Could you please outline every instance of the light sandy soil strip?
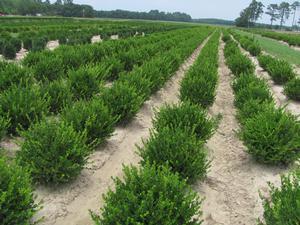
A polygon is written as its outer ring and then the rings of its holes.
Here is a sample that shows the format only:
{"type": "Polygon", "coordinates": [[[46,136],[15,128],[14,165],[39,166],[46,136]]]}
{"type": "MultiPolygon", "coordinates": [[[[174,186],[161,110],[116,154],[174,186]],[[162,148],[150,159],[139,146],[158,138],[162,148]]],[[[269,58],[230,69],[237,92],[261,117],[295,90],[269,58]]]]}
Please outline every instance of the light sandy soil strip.
{"type": "Polygon", "coordinates": [[[234,98],[233,92],[231,88],[232,76],[230,71],[225,64],[224,53],[223,55],[224,44],[222,43],[219,52],[219,84],[214,105],[211,107],[210,112],[215,116],[221,113],[223,117],[221,121],[218,129],[214,136],[208,141],[207,145],[212,161],[211,168],[205,181],[197,184],[192,187],[199,192],[205,199],[202,209],[204,216],[204,225],[255,225],[258,217],[261,217],[263,212],[261,202],[259,195],[259,190],[264,194],[268,192],[267,183],[269,181],[279,184],[279,174],[283,172],[283,168],[278,168],[260,165],[253,160],[249,154],[245,152],[245,148],[243,144],[237,136],[236,131],[240,128],[235,118],[236,112],[233,102],[234,98]]]}
{"type": "Polygon", "coordinates": [[[51,40],[53,41],[49,41],[46,45],[46,49],[50,50],[51,51],[52,51],[58,47],[59,47],[59,40],[51,40]]]}
{"type": "Polygon", "coordinates": [[[133,121],[125,127],[117,127],[114,135],[109,139],[107,144],[104,149],[100,149],[91,156],[88,164],[88,168],[83,170],[82,174],[73,183],[66,186],[55,189],[51,189],[44,187],[39,187],[37,191],[38,199],[43,201],[44,208],[39,212],[38,217],[44,216],[45,220],[40,224],[49,225],[88,225],[92,224],[88,210],[96,211],[104,204],[101,197],[113,184],[111,177],[122,176],[122,164],[138,164],[140,159],[135,152],[136,151],[135,144],[141,144],[142,139],[149,137],[149,130],[152,126],[152,120],[154,109],[160,107],[166,103],[176,103],[179,101],[178,96],[178,91],[180,87],[180,82],[186,72],[194,62],[198,56],[202,48],[208,40],[206,39],[185,62],[176,73],[166,84],[163,88],[151,97],[143,106],[133,121]]]}

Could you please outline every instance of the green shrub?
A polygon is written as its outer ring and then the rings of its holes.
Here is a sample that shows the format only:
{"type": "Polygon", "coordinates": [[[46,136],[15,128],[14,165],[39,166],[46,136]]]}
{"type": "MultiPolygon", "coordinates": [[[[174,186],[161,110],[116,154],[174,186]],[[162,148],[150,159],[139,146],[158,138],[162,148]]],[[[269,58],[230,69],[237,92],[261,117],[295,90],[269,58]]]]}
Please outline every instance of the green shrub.
{"type": "Polygon", "coordinates": [[[138,72],[133,71],[132,73],[121,73],[119,79],[118,79],[119,81],[135,88],[137,94],[139,94],[143,99],[147,99],[150,97],[151,93],[151,81],[147,78],[144,77],[138,72]]]}
{"type": "Polygon", "coordinates": [[[242,125],[245,124],[246,121],[252,118],[262,111],[267,109],[269,107],[273,107],[274,111],[275,110],[275,106],[274,102],[266,101],[262,101],[259,99],[251,99],[241,106],[237,113],[237,118],[242,125]]]}
{"type": "Polygon", "coordinates": [[[115,82],[113,86],[110,88],[105,89],[101,97],[105,103],[111,111],[114,116],[118,117],[118,122],[127,122],[132,118],[133,118],[140,108],[143,103],[143,97],[136,93],[136,89],[128,84],[127,83],[119,82],[115,82]]]}
{"type": "Polygon", "coordinates": [[[151,133],[150,139],[142,143],[145,145],[141,148],[139,148],[139,153],[142,158],[142,165],[145,165],[148,161],[152,164],[159,165],[165,165],[169,166],[174,173],[178,173],[182,179],[188,179],[189,182],[193,182],[198,179],[203,179],[206,175],[209,164],[206,151],[203,146],[203,142],[199,140],[196,136],[187,131],[183,129],[171,129],[167,127],[159,130],[159,132],[151,133]]]}
{"type": "Polygon", "coordinates": [[[222,39],[224,42],[229,42],[227,41],[231,40],[231,38],[229,34],[228,33],[224,33],[222,39]]]}
{"type": "Polygon", "coordinates": [[[257,77],[253,74],[242,73],[238,78],[233,81],[232,86],[233,89],[235,93],[236,93],[246,88],[252,83],[262,83],[259,85],[263,85],[264,82],[265,84],[264,80],[262,80],[257,77]]]}
{"type": "Polygon", "coordinates": [[[33,39],[32,40],[32,51],[40,51],[44,49],[45,49],[45,48],[47,44],[47,40],[43,37],[37,37],[33,39]]]}
{"type": "Polygon", "coordinates": [[[10,118],[10,125],[8,128],[8,134],[16,134],[18,128],[27,129],[31,123],[40,119],[43,115],[48,113],[49,99],[41,94],[40,87],[35,85],[30,85],[22,87],[14,85],[0,95],[0,110],[1,116],[6,118],[10,118]]]}
{"type": "Polygon", "coordinates": [[[268,101],[268,102],[272,102],[273,100],[272,94],[270,92],[267,86],[264,82],[260,83],[255,83],[253,82],[249,84],[247,88],[242,89],[238,92],[235,95],[235,103],[234,101],[236,107],[240,108],[250,100],[257,100],[261,102],[268,101]]]}
{"type": "Polygon", "coordinates": [[[56,80],[54,81],[44,85],[43,92],[44,90],[45,94],[49,96],[50,106],[50,111],[56,114],[57,113],[61,112],[61,110],[65,107],[70,105],[73,101],[73,95],[72,95],[70,83],[66,80],[56,80]]]}
{"type": "Polygon", "coordinates": [[[286,83],[286,84],[284,88],[284,92],[289,98],[293,100],[300,101],[300,78],[295,78],[286,83]]]}
{"type": "Polygon", "coordinates": [[[207,111],[198,106],[187,102],[185,102],[179,105],[167,105],[161,108],[159,112],[155,114],[154,123],[154,129],[159,132],[166,127],[176,130],[177,129],[188,130],[192,133],[196,135],[198,139],[205,141],[209,139],[212,135],[216,127],[216,120],[210,119],[208,118],[207,111]]]}
{"type": "Polygon", "coordinates": [[[268,55],[260,55],[258,58],[258,59],[260,66],[266,70],[267,70],[267,66],[273,61],[275,60],[274,58],[268,55]]]}
{"type": "Polygon", "coordinates": [[[33,190],[31,186],[31,179],[28,172],[18,166],[13,164],[9,164],[5,159],[1,157],[0,160],[0,211],[1,225],[11,225],[15,224],[30,225],[32,217],[34,216],[38,209],[38,205],[34,204],[34,197],[33,190]]]}
{"type": "Polygon", "coordinates": [[[21,50],[22,46],[22,41],[20,39],[16,38],[12,38],[10,41],[11,44],[13,45],[17,52],[19,52],[21,50]]]}
{"type": "Polygon", "coordinates": [[[37,64],[33,67],[34,71],[35,78],[39,81],[46,81],[44,80],[52,81],[58,79],[62,77],[64,72],[64,68],[61,59],[58,57],[50,57],[52,58],[46,57],[42,57],[44,58],[40,59],[39,63],[37,64]]]}
{"type": "Polygon", "coordinates": [[[252,43],[252,44],[248,46],[247,50],[249,51],[252,56],[256,56],[260,55],[262,50],[259,44],[255,42],[252,43]]]}
{"type": "Polygon", "coordinates": [[[300,175],[299,170],[288,175],[281,177],[281,187],[276,187],[272,184],[269,184],[270,190],[270,197],[265,197],[261,196],[263,201],[264,213],[264,222],[261,222],[261,225],[298,225],[300,220],[299,221],[300,205],[300,175]]]}
{"type": "Polygon", "coordinates": [[[28,37],[24,36],[26,37],[23,37],[23,47],[29,51],[32,49],[32,38],[28,37]]]}
{"type": "Polygon", "coordinates": [[[31,126],[28,131],[22,133],[22,135],[25,139],[21,147],[21,151],[18,152],[17,156],[17,160],[20,165],[24,167],[28,167],[34,180],[41,183],[46,183],[58,184],[67,182],[76,177],[81,171],[86,162],[86,158],[90,151],[89,147],[85,144],[86,140],[86,136],[85,133],[77,133],[71,125],[61,122],[42,120],[42,121],[31,126]]]}
{"type": "Polygon", "coordinates": [[[210,72],[204,73],[200,73],[201,69],[198,74],[189,75],[188,73],[182,81],[181,84],[180,93],[180,97],[181,101],[189,101],[195,104],[198,104],[205,108],[206,108],[213,104],[215,98],[215,94],[217,75],[210,72]]]}
{"type": "Polygon", "coordinates": [[[241,137],[248,150],[246,150],[260,162],[271,164],[278,164],[280,163],[287,164],[299,159],[300,155],[299,149],[300,147],[300,122],[292,115],[286,112],[282,109],[274,109],[274,107],[270,107],[262,111],[252,118],[248,119],[245,123],[244,128],[241,132],[241,137]]]}
{"type": "Polygon", "coordinates": [[[232,55],[228,58],[227,59],[227,63],[229,67],[234,75],[238,76],[242,73],[247,73],[249,74],[254,73],[254,66],[248,57],[239,53],[241,54],[236,54],[232,55]]]}
{"type": "Polygon", "coordinates": [[[124,167],[124,179],[114,178],[115,187],[115,191],[110,190],[104,197],[105,205],[101,212],[101,216],[92,212],[92,218],[97,225],[103,225],[120,224],[124,225],[141,224],[156,225],[160,224],[177,225],[199,225],[203,223],[195,218],[202,214],[200,210],[201,205],[201,201],[195,192],[193,192],[189,186],[177,176],[164,167],[156,168],[147,164],[144,168],[138,169],[134,167],[124,167]]]}
{"type": "Polygon", "coordinates": [[[118,118],[113,117],[109,109],[104,104],[101,100],[96,98],[89,102],[83,101],[79,101],[74,104],[70,107],[68,107],[64,110],[62,115],[62,119],[68,123],[73,125],[74,129],[78,132],[86,131],[87,135],[87,141],[90,145],[92,143],[97,145],[103,143],[107,137],[108,137],[112,134],[114,130],[114,126],[118,118]]]}
{"type": "Polygon", "coordinates": [[[13,85],[15,84],[16,85],[23,86],[28,84],[32,84],[34,80],[33,78],[33,74],[31,70],[25,67],[21,67],[12,63],[9,63],[3,62],[0,68],[0,90],[1,92],[8,89],[13,85]]]}
{"type": "Polygon", "coordinates": [[[17,50],[13,44],[11,42],[7,42],[4,46],[3,51],[3,56],[7,59],[15,59],[16,57],[17,50]]]}
{"type": "Polygon", "coordinates": [[[294,74],[293,69],[289,63],[285,61],[281,60],[273,60],[267,67],[267,69],[274,82],[278,84],[283,84],[289,81],[295,77],[295,72],[294,74]]]}
{"type": "Polygon", "coordinates": [[[77,70],[73,70],[69,71],[68,76],[70,83],[72,92],[75,99],[89,99],[100,91],[101,82],[97,80],[97,78],[96,74],[90,72],[90,70],[86,67],[82,67],[77,70]]]}
{"type": "Polygon", "coordinates": [[[0,117],[0,141],[1,141],[3,137],[7,134],[7,130],[10,125],[10,119],[9,119],[5,117],[0,117]]]}

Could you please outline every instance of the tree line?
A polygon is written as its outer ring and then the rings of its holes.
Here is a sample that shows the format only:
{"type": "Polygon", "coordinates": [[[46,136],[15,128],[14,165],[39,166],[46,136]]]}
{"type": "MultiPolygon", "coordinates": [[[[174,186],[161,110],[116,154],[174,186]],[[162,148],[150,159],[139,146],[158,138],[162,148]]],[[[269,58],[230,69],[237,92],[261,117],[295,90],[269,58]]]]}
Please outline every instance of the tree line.
{"type": "Polygon", "coordinates": [[[254,0],[252,0],[252,1],[248,7],[243,10],[240,14],[240,15],[235,21],[236,25],[242,27],[249,27],[254,26],[256,22],[264,13],[270,17],[270,25],[272,28],[274,21],[279,21],[280,25],[279,27],[280,29],[285,25],[287,25],[286,21],[292,17],[292,24],[287,26],[291,26],[291,27],[295,29],[297,29],[300,24],[300,16],[298,19],[297,17],[297,13],[300,9],[300,3],[299,1],[295,1],[295,2],[291,4],[287,2],[282,2],[279,4],[269,4],[266,9],[266,11],[264,11],[265,6],[261,2],[254,0]]]}
{"type": "Polygon", "coordinates": [[[74,5],[73,0],[57,0],[55,3],[51,4],[50,0],[0,0],[0,13],[18,15],[32,15],[41,14],[47,16],[53,16],[76,17],[91,17],[108,18],[139,19],[158,20],[179,21],[183,21],[187,22],[192,21],[191,16],[187,14],[179,12],[169,13],[161,12],[157,10],[152,10],[149,12],[134,12],[122,10],[106,11],[98,11],[94,10],[92,6],[75,4],[74,5]]]}

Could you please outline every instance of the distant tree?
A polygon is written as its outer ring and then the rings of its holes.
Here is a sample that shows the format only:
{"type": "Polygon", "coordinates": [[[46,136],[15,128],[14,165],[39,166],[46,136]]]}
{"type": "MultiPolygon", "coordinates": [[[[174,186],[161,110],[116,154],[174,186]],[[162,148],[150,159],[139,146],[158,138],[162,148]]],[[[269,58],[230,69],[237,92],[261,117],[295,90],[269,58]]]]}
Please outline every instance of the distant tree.
{"type": "Polygon", "coordinates": [[[50,5],[50,3],[51,5],[50,0],[45,0],[45,4],[50,5]]]}
{"type": "Polygon", "coordinates": [[[63,1],[65,5],[69,4],[73,4],[73,0],[63,0],[63,1]]]}
{"type": "Polygon", "coordinates": [[[249,27],[255,24],[256,21],[260,18],[264,11],[263,10],[264,6],[262,3],[255,0],[252,0],[251,4],[240,13],[240,17],[236,19],[236,25],[239,26],[245,27],[245,26],[249,27]]]}
{"type": "Polygon", "coordinates": [[[293,14],[292,27],[297,24],[295,24],[296,15],[297,11],[300,6],[300,2],[299,1],[295,1],[291,6],[291,10],[294,12],[292,12],[293,14]]]}
{"type": "Polygon", "coordinates": [[[280,18],[279,11],[278,13],[279,7],[277,4],[270,4],[267,8],[266,14],[270,16],[271,26],[272,27],[274,21],[275,21],[280,18]]]}
{"type": "Polygon", "coordinates": [[[280,23],[280,25],[281,30],[284,23],[285,25],[285,22],[288,18],[289,20],[290,14],[290,4],[287,2],[282,2],[279,6],[280,23]]]}
{"type": "Polygon", "coordinates": [[[63,4],[62,0],[56,0],[55,4],[58,5],[62,5],[63,4]]]}

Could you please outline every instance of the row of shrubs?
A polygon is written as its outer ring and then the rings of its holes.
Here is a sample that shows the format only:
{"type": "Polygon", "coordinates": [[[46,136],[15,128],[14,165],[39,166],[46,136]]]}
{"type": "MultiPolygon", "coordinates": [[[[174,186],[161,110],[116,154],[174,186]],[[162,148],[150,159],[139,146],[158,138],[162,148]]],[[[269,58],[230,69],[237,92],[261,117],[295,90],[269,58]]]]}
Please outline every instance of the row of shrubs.
{"type": "MultiPolygon", "coordinates": [[[[99,72],[107,79],[114,80],[122,70],[127,70],[128,71],[132,69],[135,64],[141,64],[153,55],[162,50],[167,50],[176,41],[180,39],[176,31],[170,33],[166,32],[144,38],[132,38],[116,41],[108,41],[101,44],[93,45],[84,45],[76,47],[68,46],[62,46],[56,49],[52,52],[48,51],[38,52],[32,52],[27,55],[23,62],[23,65],[32,68],[38,80],[52,80],[57,79],[64,75],[69,69],[77,69],[82,66],[90,64],[93,67],[99,68],[99,72]],[[164,42],[162,41],[166,39],[171,39],[170,41],[164,42]],[[172,39],[176,36],[175,40],[172,39]]],[[[190,28],[189,30],[184,30],[187,32],[192,32],[190,28]]],[[[180,32],[184,33],[184,31],[177,31],[180,32]]]]}
{"type": "Polygon", "coordinates": [[[49,29],[45,28],[41,30],[36,31],[32,31],[20,32],[16,34],[12,34],[8,32],[1,32],[0,41],[0,52],[5,58],[9,59],[13,59],[16,57],[16,53],[20,51],[22,46],[29,51],[39,51],[45,49],[48,41],[53,40],[59,40],[59,44],[75,45],[90,44],[92,37],[101,33],[101,38],[105,40],[109,39],[111,35],[118,34],[119,37],[124,38],[136,36],[137,30],[140,34],[144,32],[150,33],[162,31],[166,31],[172,29],[178,29],[179,27],[175,26],[159,25],[156,27],[144,23],[139,25],[140,26],[131,27],[127,25],[119,26],[121,25],[110,26],[109,24],[99,27],[94,25],[87,27],[80,28],[80,26],[74,27],[70,30],[69,26],[64,27],[62,26],[54,29],[52,25],[49,29]]]}
{"type": "Polygon", "coordinates": [[[284,84],[285,85],[284,89],[284,93],[291,99],[298,101],[300,100],[300,79],[296,77],[296,75],[291,64],[284,60],[280,60],[273,57],[269,55],[262,54],[261,48],[256,40],[251,38],[247,36],[243,36],[233,32],[234,38],[238,40],[243,48],[250,52],[250,54],[254,56],[258,56],[258,60],[261,67],[267,71],[275,83],[280,85],[284,84]]]}
{"type": "Polygon", "coordinates": [[[187,100],[187,99],[194,104],[198,104],[205,108],[209,107],[214,101],[215,97],[216,88],[218,77],[218,50],[220,34],[218,30],[211,38],[202,50],[201,55],[197,60],[190,70],[181,83],[180,97],[182,101],[187,100]]]}
{"type": "Polygon", "coordinates": [[[291,65],[287,62],[283,60],[279,60],[271,56],[267,55],[262,55],[258,57],[259,62],[262,68],[264,68],[269,74],[272,78],[275,83],[277,84],[284,85],[284,93],[291,99],[298,101],[300,101],[300,81],[299,77],[297,77],[291,65]]]}
{"type": "MultiPolygon", "coordinates": [[[[214,119],[208,118],[206,110],[198,103],[190,103],[194,99],[187,96],[181,104],[165,105],[156,112],[153,121],[153,129],[150,130],[150,136],[148,140],[144,140],[142,146],[138,146],[138,153],[141,158],[141,170],[134,167],[125,167],[124,172],[125,179],[115,178],[115,191],[110,190],[104,197],[105,204],[101,211],[101,216],[91,212],[95,224],[202,224],[199,218],[202,215],[200,210],[202,201],[197,195],[187,184],[204,179],[210,164],[204,144],[210,138],[214,131],[216,124],[214,119]]],[[[214,44],[218,43],[219,34],[215,33],[202,52],[197,61],[214,61],[217,56],[218,51],[213,51],[214,57],[206,58],[208,51],[214,49],[214,44]]],[[[185,86],[180,89],[187,88],[194,89],[194,86],[185,86]]],[[[197,88],[204,88],[206,85],[202,83],[203,87],[197,86],[197,88]]],[[[197,69],[193,68],[190,71],[197,69]]]]}
{"type": "MultiPolygon", "coordinates": [[[[239,68],[249,68],[244,71],[233,72],[235,78],[232,85],[235,95],[235,104],[238,110],[237,117],[241,125],[241,129],[239,133],[241,140],[243,140],[248,152],[258,161],[263,163],[276,165],[281,164],[288,164],[294,162],[299,159],[300,155],[299,149],[300,143],[300,123],[295,116],[285,111],[284,108],[277,108],[271,94],[265,81],[256,77],[251,69],[249,72],[250,59],[246,59],[242,56],[236,43],[230,38],[226,38],[225,54],[229,68],[236,68],[236,63],[232,64],[231,57],[240,57],[239,68]]],[[[259,223],[261,224],[271,225],[276,224],[297,224],[299,220],[297,213],[300,210],[299,205],[295,200],[299,196],[300,184],[299,176],[290,175],[282,177],[282,188],[276,188],[270,184],[270,197],[263,197],[264,215],[264,220],[259,223]]]]}
{"type": "MultiPolygon", "coordinates": [[[[7,195],[7,199],[1,196],[5,201],[6,207],[0,209],[1,218],[7,218],[4,224],[29,224],[33,214],[38,210],[38,206],[34,204],[31,183],[58,184],[67,182],[75,178],[82,170],[89,155],[95,146],[103,143],[112,133],[116,124],[128,121],[134,116],[144,101],[151,92],[157,90],[178,68],[180,64],[195,47],[209,34],[211,29],[194,29],[194,35],[188,34],[173,48],[154,57],[141,67],[127,75],[115,82],[111,88],[105,88],[103,92],[93,97],[89,100],[81,100],[63,109],[60,118],[43,116],[36,122],[30,125],[28,131],[19,131],[24,140],[21,144],[21,149],[17,154],[15,168],[19,168],[25,180],[14,180],[15,176],[11,176],[7,170],[2,170],[7,178],[1,187],[6,193],[10,186],[15,188],[14,192],[20,194],[15,200],[15,195],[7,195]],[[155,82],[154,75],[161,83],[155,82]],[[22,204],[22,210],[18,207],[22,204]],[[145,89],[139,88],[150,87],[145,89]]],[[[178,175],[174,175],[168,168],[148,165],[144,170],[133,169],[126,174],[132,185],[150,184],[165,185],[164,190],[175,190],[170,195],[168,194],[157,203],[157,214],[153,218],[157,216],[162,207],[167,207],[171,220],[178,221],[184,221],[189,222],[200,201],[193,192],[187,192],[187,185],[178,175]],[[178,214],[178,205],[174,205],[174,202],[180,202],[182,215],[178,214]],[[172,201],[166,206],[164,199],[172,201]]],[[[152,192],[154,198],[162,190],[154,187],[152,192]]],[[[10,164],[4,162],[3,167],[10,168],[10,164]]],[[[153,197],[146,195],[143,195],[148,201],[153,197]]],[[[144,205],[136,204],[142,210],[144,205]]],[[[153,216],[144,214],[146,219],[153,216]]],[[[130,190],[135,191],[131,186],[130,190]]]]}

